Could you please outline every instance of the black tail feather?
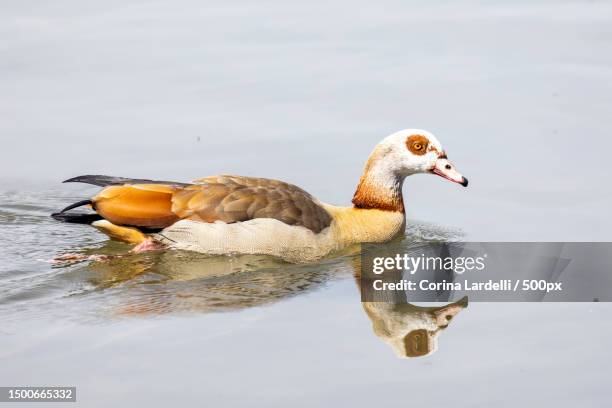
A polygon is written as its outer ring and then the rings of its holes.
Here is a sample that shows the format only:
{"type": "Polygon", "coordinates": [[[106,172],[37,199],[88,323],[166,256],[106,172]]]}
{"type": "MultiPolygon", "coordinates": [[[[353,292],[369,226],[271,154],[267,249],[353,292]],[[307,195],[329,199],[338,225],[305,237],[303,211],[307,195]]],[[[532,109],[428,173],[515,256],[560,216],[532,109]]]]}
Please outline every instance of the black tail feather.
{"type": "Polygon", "coordinates": [[[79,182],[104,187],[112,185],[139,184],[166,184],[187,186],[189,184],[170,181],[160,181],[145,179],[138,179],[130,178],[99,175],[82,175],[62,181],[63,183],[74,182],[79,182]]]}
{"type": "Polygon", "coordinates": [[[90,224],[96,221],[104,219],[99,215],[94,213],[92,214],[86,214],[80,213],[82,214],[66,213],[61,212],[59,213],[55,213],[50,216],[57,220],[68,223],[86,224],[90,224]]]}
{"type": "Polygon", "coordinates": [[[60,211],[60,213],[65,213],[65,212],[75,208],[87,205],[91,205],[92,203],[92,201],[88,199],[87,200],[83,200],[70,205],[60,211]]]}
{"type": "Polygon", "coordinates": [[[83,200],[70,205],[63,209],[58,213],[51,214],[50,216],[59,221],[70,223],[89,224],[95,221],[103,219],[100,215],[96,214],[86,213],[65,213],[68,211],[75,208],[83,206],[92,204],[92,200],[86,199],[88,200],[83,200]]]}

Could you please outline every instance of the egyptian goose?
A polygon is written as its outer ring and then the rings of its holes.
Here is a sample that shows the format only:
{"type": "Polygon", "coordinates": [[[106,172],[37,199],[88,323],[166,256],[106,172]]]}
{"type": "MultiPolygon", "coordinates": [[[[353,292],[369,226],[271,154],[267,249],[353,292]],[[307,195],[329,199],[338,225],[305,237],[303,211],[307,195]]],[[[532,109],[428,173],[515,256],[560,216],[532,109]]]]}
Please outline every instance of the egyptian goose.
{"type": "Polygon", "coordinates": [[[417,173],[433,173],[464,186],[468,185],[468,180],[455,170],[435,136],[425,130],[407,129],[395,133],[382,140],[374,149],[367,161],[350,207],[334,206],[321,202],[299,187],[277,180],[226,175],[212,176],[185,183],[91,175],[72,178],[64,182],[81,182],[104,187],[99,193],[90,199],[73,204],[52,215],[55,219],[67,222],[90,224],[114,239],[137,245],[136,251],[165,247],[196,251],[208,254],[258,254],[275,256],[291,262],[305,262],[315,260],[358,243],[377,243],[389,241],[404,231],[405,221],[402,187],[405,177],[417,173]],[[88,204],[96,212],[87,214],[67,212],[71,209],[88,204]]]}

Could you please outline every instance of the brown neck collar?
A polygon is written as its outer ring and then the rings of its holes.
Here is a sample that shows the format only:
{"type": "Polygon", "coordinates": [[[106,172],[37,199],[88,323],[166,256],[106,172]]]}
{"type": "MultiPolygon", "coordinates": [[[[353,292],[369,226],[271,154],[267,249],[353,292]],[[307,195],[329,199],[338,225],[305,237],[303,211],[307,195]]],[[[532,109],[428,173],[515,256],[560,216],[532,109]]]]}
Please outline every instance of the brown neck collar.
{"type": "Polygon", "coordinates": [[[386,211],[405,212],[402,192],[403,178],[392,173],[377,165],[375,158],[370,158],[362,175],[352,200],[355,208],[368,209],[377,209],[386,211]]]}

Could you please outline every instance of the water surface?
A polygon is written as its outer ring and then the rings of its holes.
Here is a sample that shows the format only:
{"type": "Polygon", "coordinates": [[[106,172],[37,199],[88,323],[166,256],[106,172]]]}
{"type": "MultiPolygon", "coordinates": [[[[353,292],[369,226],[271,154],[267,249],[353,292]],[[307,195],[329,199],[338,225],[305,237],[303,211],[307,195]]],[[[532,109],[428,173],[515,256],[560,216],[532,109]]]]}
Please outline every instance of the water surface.
{"type": "Polygon", "coordinates": [[[54,222],[48,214],[97,191],[84,185],[60,185],[61,180],[83,174],[187,180],[211,174],[228,173],[278,178],[297,184],[328,203],[348,204],[368,153],[382,137],[404,127],[426,128],[437,135],[457,168],[471,180],[468,190],[429,175],[409,177],[404,188],[409,219],[407,239],[456,239],[510,241],[608,241],[612,227],[609,179],[609,113],[612,109],[611,5],[603,1],[435,2],[414,1],[289,3],[285,2],[112,1],[96,4],[64,0],[4,3],[0,16],[0,319],[0,385],[76,385],[82,406],[130,405],[295,406],[398,404],[601,406],[611,395],[603,379],[609,377],[610,308],[605,304],[471,304],[440,334],[438,351],[425,357],[402,359],[379,337],[361,303],[354,277],[355,257],[346,256],[312,265],[290,265],[256,257],[204,258],[194,253],[170,252],[119,257],[112,261],[55,265],[48,261],[65,252],[124,254],[130,247],[109,241],[93,229],[54,222]]]}

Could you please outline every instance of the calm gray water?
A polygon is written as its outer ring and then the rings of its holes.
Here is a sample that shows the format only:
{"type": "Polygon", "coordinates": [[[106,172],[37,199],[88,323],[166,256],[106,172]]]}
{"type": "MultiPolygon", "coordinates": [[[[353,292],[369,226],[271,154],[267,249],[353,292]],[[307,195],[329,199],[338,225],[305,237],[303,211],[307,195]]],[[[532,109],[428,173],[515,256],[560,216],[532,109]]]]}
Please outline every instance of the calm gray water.
{"type": "Polygon", "coordinates": [[[406,127],[426,128],[438,136],[456,167],[471,180],[467,190],[429,175],[408,178],[404,191],[410,220],[408,239],[457,239],[507,241],[609,241],[612,228],[610,176],[610,113],[612,109],[612,5],[604,1],[434,2],[332,2],[110,1],[97,3],[62,0],[3,3],[0,11],[0,385],[77,385],[79,406],[193,406],[367,406],[387,404],[474,406],[600,406],[609,400],[611,310],[608,304],[470,304],[440,336],[438,352],[425,357],[401,360],[373,331],[372,322],[362,307],[353,274],[356,260],[348,256],[311,265],[292,266],[260,258],[203,258],[195,254],[175,252],[122,257],[112,261],[54,265],[48,261],[64,252],[120,254],[130,250],[87,227],[55,223],[48,214],[97,191],[84,185],[60,185],[61,180],[81,173],[186,180],[211,174],[228,173],[277,178],[298,184],[326,202],[348,204],[369,151],[385,135],[406,127]]]}

